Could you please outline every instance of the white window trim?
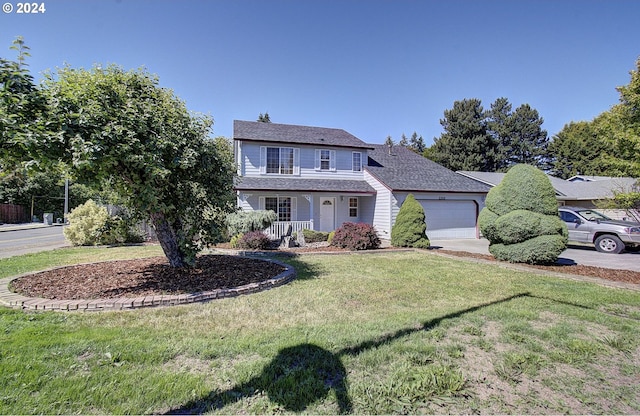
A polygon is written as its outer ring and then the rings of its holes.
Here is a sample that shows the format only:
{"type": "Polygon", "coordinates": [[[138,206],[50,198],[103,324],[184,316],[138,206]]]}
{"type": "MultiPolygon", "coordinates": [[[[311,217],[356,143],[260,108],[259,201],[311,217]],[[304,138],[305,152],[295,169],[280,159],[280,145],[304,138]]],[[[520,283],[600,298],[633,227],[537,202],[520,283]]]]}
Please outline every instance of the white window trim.
{"type": "Polygon", "coordinates": [[[327,149],[315,149],[315,160],[314,167],[316,171],[329,171],[334,172],[337,170],[336,163],[336,150],[329,150],[329,162],[330,166],[328,170],[326,169],[321,169],[321,155],[322,151],[327,149]]]}
{"type": "MultiPolygon", "coordinates": [[[[260,146],[260,175],[271,175],[294,176],[300,176],[300,149],[298,148],[287,146],[260,146]],[[283,161],[279,160],[279,172],[277,173],[267,173],[267,148],[289,149],[293,149],[293,169],[292,174],[286,173],[280,173],[282,169],[282,162],[283,161]]],[[[279,154],[281,158],[280,149],[279,154]]]]}
{"type": "MultiPolygon", "coordinates": [[[[290,221],[297,221],[297,197],[286,196],[270,195],[265,196],[259,196],[259,210],[265,211],[266,207],[266,203],[265,198],[277,198],[277,203],[279,207],[280,204],[280,200],[286,198],[291,199],[290,210],[290,221]]],[[[279,222],[279,212],[276,212],[278,219],[279,222]]]]}
{"type": "Polygon", "coordinates": [[[349,218],[358,218],[359,216],[359,199],[356,197],[349,197],[348,202],[349,218]],[[355,207],[351,207],[351,200],[355,200],[356,201],[356,205],[355,207]],[[351,209],[355,209],[356,210],[356,214],[355,216],[351,216],[351,209]]]}
{"type": "Polygon", "coordinates": [[[362,152],[352,152],[352,171],[355,172],[362,172],[362,166],[363,168],[362,159],[362,152]],[[359,154],[359,165],[357,170],[356,167],[354,163],[354,159],[356,154],[359,154]]]}

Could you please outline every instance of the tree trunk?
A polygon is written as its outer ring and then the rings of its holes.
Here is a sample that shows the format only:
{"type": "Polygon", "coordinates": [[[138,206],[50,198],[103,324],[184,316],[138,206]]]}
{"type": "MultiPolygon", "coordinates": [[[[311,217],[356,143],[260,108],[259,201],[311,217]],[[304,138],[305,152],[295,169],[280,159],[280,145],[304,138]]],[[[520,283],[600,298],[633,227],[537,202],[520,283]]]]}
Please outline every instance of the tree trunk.
{"type": "Polygon", "coordinates": [[[163,213],[153,213],[151,216],[151,221],[155,229],[156,235],[165,255],[169,261],[170,265],[173,267],[179,268],[188,266],[184,256],[180,249],[175,231],[169,222],[165,217],[163,213]]]}

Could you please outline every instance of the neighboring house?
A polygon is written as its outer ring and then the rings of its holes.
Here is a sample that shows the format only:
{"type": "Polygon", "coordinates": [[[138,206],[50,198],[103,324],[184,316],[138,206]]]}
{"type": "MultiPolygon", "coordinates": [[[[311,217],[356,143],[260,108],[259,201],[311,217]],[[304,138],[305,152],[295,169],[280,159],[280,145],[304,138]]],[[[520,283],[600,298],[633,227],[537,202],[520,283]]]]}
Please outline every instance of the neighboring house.
{"type": "Polygon", "coordinates": [[[345,222],[366,222],[374,225],[381,238],[388,239],[399,208],[409,192],[413,193],[426,209],[428,227],[427,234],[430,238],[478,238],[477,217],[490,187],[455,173],[403,147],[389,148],[383,145],[368,144],[347,132],[339,129],[242,121],[234,121],[234,149],[237,166],[237,177],[235,185],[239,206],[244,210],[274,210],[278,215],[278,221],[270,229],[271,236],[277,237],[290,228],[293,232],[305,228],[330,232],[345,222]]]}
{"type": "MultiPolygon", "coordinates": [[[[637,179],[626,177],[585,176],[579,175],[565,180],[549,175],[548,176],[556,192],[556,197],[560,206],[570,206],[588,208],[597,208],[595,202],[599,200],[605,200],[613,197],[614,192],[628,192],[636,188],[637,179]]],[[[457,173],[482,182],[490,186],[494,186],[500,183],[505,173],[485,172],[459,171],[457,173]]],[[[629,216],[629,213],[622,210],[605,210],[607,215],[615,219],[622,219],[629,216]]]]}

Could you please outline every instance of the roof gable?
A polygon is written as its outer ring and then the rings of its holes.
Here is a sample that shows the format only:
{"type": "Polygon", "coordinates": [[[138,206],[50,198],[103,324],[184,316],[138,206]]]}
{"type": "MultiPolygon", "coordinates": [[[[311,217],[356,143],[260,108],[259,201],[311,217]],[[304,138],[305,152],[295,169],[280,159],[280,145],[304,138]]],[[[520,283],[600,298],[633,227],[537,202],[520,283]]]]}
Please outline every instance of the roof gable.
{"type": "Polygon", "coordinates": [[[233,136],[234,140],[242,140],[262,142],[285,143],[291,143],[305,145],[327,146],[371,149],[371,146],[346,131],[341,129],[317,127],[271,123],[243,121],[235,120],[233,136]]]}

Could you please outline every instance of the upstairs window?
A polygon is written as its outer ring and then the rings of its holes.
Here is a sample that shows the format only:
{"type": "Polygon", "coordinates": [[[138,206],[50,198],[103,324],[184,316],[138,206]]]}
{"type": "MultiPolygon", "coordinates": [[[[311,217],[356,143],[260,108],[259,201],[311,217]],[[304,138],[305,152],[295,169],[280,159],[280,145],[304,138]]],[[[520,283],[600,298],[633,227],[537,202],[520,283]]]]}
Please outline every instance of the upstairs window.
{"type": "Polygon", "coordinates": [[[362,170],[362,156],[361,152],[352,152],[352,170],[355,172],[361,172],[362,170]]]}
{"type": "Polygon", "coordinates": [[[272,174],[290,175],[299,174],[299,149],[287,147],[261,147],[261,173],[272,174]]]}
{"type": "Polygon", "coordinates": [[[320,169],[323,170],[329,170],[330,168],[330,160],[331,162],[330,154],[331,154],[329,150],[321,150],[320,153],[320,169]]]}
{"type": "Polygon", "coordinates": [[[336,150],[315,149],[315,170],[330,171],[336,171],[336,150]]]}

